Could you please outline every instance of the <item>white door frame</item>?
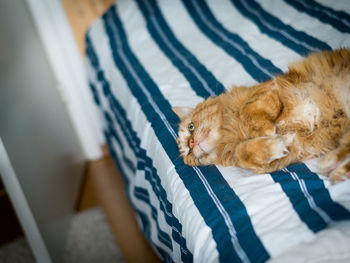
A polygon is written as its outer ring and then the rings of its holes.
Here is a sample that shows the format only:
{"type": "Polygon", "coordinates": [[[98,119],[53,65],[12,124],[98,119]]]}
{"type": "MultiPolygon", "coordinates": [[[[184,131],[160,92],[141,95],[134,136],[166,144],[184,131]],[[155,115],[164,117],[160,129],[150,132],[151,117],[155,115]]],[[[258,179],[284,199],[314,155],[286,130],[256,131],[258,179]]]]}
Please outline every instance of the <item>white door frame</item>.
{"type": "Polygon", "coordinates": [[[41,39],[50,64],[51,64],[53,72],[57,80],[57,86],[60,95],[66,107],[74,128],[77,134],[85,156],[89,160],[94,160],[102,157],[102,153],[101,146],[104,142],[102,131],[99,130],[98,115],[93,100],[85,73],[85,68],[62,5],[61,0],[26,0],[41,39]]]}

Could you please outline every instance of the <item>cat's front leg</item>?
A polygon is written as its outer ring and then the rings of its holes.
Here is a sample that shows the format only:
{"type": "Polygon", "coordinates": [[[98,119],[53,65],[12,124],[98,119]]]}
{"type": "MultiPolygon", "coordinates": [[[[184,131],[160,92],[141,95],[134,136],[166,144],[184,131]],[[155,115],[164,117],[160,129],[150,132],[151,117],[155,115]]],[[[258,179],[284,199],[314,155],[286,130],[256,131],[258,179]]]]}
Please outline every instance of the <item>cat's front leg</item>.
{"type": "Polygon", "coordinates": [[[201,165],[200,161],[193,155],[195,154],[190,153],[192,154],[189,154],[183,158],[185,164],[191,166],[197,166],[201,165]]]}
{"type": "Polygon", "coordinates": [[[329,176],[333,183],[339,182],[350,178],[350,128],[344,135],[341,140],[338,148],[324,156],[320,162],[320,166],[321,170],[325,175],[329,176]]]}
{"type": "Polygon", "coordinates": [[[241,143],[236,147],[234,157],[235,155],[236,165],[240,167],[245,168],[252,170],[256,173],[265,173],[274,171],[282,168],[290,164],[293,159],[292,155],[290,154],[289,147],[294,137],[294,133],[289,135],[279,136],[272,136],[260,137],[247,140],[241,143]]]}

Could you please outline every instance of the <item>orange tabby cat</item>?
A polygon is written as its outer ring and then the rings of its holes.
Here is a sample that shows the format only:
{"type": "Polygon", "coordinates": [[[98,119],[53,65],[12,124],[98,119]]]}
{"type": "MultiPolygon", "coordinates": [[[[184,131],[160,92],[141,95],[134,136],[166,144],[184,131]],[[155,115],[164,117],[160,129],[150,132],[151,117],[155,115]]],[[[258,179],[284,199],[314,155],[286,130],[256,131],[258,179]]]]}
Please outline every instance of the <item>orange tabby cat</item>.
{"type": "Polygon", "coordinates": [[[321,165],[325,172],[335,181],[342,180],[350,177],[350,49],[340,49],[335,51],[326,51],[313,54],[301,61],[291,65],[286,73],[266,82],[250,87],[233,87],[231,91],[205,101],[197,105],[194,109],[177,107],[173,109],[181,119],[177,141],[181,156],[186,164],[194,166],[200,165],[217,164],[228,166],[237,166],[250,169],[258,173],[270,172],[283,168],[292,163],[324,155],[321,165]]]}

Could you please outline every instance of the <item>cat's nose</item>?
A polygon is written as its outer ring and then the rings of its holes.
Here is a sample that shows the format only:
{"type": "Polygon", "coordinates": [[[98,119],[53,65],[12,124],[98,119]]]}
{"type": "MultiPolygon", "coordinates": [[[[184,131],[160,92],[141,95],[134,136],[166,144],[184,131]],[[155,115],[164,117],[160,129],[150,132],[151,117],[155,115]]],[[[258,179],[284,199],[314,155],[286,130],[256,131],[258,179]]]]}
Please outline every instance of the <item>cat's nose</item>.
{"type": "Polygon", "coordinates": [[[194,144],[194,140],[192,137],[189,142],[189,147],[192,149],[193,148],[195,143],[194,144]]]}

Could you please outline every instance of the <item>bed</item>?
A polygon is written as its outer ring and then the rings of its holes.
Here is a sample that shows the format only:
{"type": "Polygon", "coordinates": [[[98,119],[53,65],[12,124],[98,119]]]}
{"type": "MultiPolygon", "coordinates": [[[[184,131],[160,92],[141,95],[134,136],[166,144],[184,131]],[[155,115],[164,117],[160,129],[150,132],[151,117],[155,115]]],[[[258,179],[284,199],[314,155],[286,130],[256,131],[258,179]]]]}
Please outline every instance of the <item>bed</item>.
{"type": "Polygon", "coordinates": [[[350,180],[334,185],[317,171],[317,159],[292,165],[282,170],[270,174],[258,175],[240,168],[215,166],[189,167],[180,159],[176,143],[178,118],[171,110],[171,106],[194,106],[205,98],[218,95],[234,85],[249,85],[270,79],[275,75],[286,71],[288,64],[312,52],[350,46],[350,5],[347,0],[339,1],[315,0],[286,0],[282,1],[266,0],[179,0],[118,0],[106,13],[91,26],[86,36],[87,74],[99,117],[98,127],[103,133],[108,147],[125,179],[128,197],[137,214],[139,225],[154,249],[164,262],[301,262],[350,262],[350,180]]]}

